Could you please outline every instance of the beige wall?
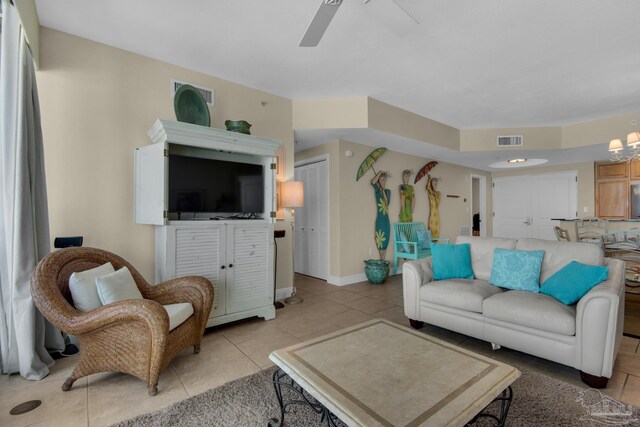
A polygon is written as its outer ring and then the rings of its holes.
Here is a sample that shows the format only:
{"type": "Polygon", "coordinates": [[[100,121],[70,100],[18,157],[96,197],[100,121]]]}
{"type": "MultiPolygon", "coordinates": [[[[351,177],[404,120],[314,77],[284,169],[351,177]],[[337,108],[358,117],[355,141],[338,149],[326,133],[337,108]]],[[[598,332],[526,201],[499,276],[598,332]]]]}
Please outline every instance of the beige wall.
{"type": "MultiPolygon", "coordinates": [[[[215,106],[211,110],[213,128],[223,128],[225,119],[245,119],[254,125],[251,130],[254,135],[284,141],[287,157],[287,177],[293,174],[293,152],[292,109],[290,100],[101,44],[42,27],[41,32],[41,69],[37,72],[44,138],[51,232],[52,236],[84,235],[86,245],[110,250],[132,262],[148,280],[154,281],[154,247],[153,226],[133,224],[133,154],[136,147],[150,144],[146,132],[157,118],[175,120],[170,85],[171,78],[215,89],[215,106]]],[[[292,282],[290,235],[279,241],[278,287],[290,287],[292,282]]],[[[277,228],[289,228],[288,220],[277,224],[277,228]]]]}
{"type": "Polygon", "coordinates": [[[594,177],[594,162],[584,162],[575,164],[541,167],[508,170],[504,171],[492,172],[492,177],[526,175],[569,171],[577,170],[578,186],[578,217],[595,217],[595,200],[594,177]],[[585,206],[587,208],[587,212],[582,211],[585,206]]]}
{"type": "Polygon", "coordinates": [[[293,128],[299,129],[367,128],[368,124],[368,110],[367,108],[368,98],[364,96],[362,97],[298,100],[292,100],[293,116],[293,128]]]}
{"type": "MultiPolygon", "coordinates": [[[[342,278],[362,273],[364,267],[363,260],[377,257],[374,240],[374,226],[376,215],[376,206],[370,181],[373,177],[373,172],[369,171],[356,183],[355,178],[356,170],[364,159],[374,148],[347,141],[340,140],[330,142],[322,146],[296,153],[296,162],[323,154],[330,155],[330,248],[331,258],[330,271],[332,276],[342,278]],[[346,157],[345,151],[353,151],[353,157],[346,157]],[[339,193],[337,202],[335,192],[339,193]],[[336,225],[335,217],[340,221],[336,225]]],[[[471,182],[469,174],[489,176],[486,172],[440,162],[431,172],[431,176],[439,178],[438,189],[441,194],[441,237],[454,239],[458,236],[460,226],[471,226],[471,182]],[[458,195],[460,198],[450,198],[446,195],[458,195]]],[[[390,222],[397,222],[400,210],[399,197],[399,186],[402,181],[402,170],[409,168],[416,172],[430,160],[392,151],[387,151],[374,165],[374,169],[390,171],[391,176],[387,181],[387,188],[391,190],[391,198],[389,208],[390,222]]],[[[428,198],[425,188],[426,182],[424,178],[414,187],[416,195],[414,221],[428,223],[428,198]]],[[[390,242],[386,259],[393,261],[393,246],[390,242]]],[[[491,200],[488,196],[487,206],[491,207],[491,200]]]]}
{"type": "Polygon", "coordinates": [[[537,127],[535,128],[516,128],[494,129],[466,129],[460,131],[460,151],[493,151],[497,150],[497,136],[523,135],[524,147],[511,147],[510,150],[529,149],[561,149],[562,131],[561,127],[537,127]]]}

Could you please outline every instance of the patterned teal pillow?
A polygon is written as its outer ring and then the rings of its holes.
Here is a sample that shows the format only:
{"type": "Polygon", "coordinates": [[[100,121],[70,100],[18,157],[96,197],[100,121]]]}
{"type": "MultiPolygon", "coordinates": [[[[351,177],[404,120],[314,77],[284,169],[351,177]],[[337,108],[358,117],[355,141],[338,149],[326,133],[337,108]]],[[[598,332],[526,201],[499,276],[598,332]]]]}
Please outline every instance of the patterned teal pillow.
{"type": "Polygon", "coordinates": [[[444,244],[431,244],[433,269],[434,275],[434,280],[442,280],[458,278],[469,279],[474,279],[474,274],[472,268],[469,243],[456,245],[444,244]]]}
{"type": "MultiPolygon", "coordinates": [[[[413,251],[413,245],[412,245],[408,243],[404,243],[402,244],[403,250],[403,252],[408,253],[412,253],[413,251]]],[[[405,233],[404,232],[400,232],[400,241],[408,242],[408,239],[405,233]]]]}
{"type": "Polygon", "coordinates": [[[431,236],[430,231],[426,230],[417,230],[416,235],[417,239],[417,243],[418,249],[422,250],[431,248],[430,247],[430,240],[431,236]]]}
{"type": "Polygon", "coordinates": [[[493,263],[489,282],[494,285],[505,288],[517,290],[523,290],[533,292],[539,292],[539,281],[544,251],[540,250],[527,251],[519,250],[511,250],[496,248],[494,251],[493,263]]]}
{"type": "Polygon", "coordinates": [[[564,304],[571,305],[578,301],[595,286],[608,278],[608,268],[605,266],[596,266],[583,264],[576,261],[573,261],[547,279],[540,287],[540,293],[552,296],[564,304]]]}

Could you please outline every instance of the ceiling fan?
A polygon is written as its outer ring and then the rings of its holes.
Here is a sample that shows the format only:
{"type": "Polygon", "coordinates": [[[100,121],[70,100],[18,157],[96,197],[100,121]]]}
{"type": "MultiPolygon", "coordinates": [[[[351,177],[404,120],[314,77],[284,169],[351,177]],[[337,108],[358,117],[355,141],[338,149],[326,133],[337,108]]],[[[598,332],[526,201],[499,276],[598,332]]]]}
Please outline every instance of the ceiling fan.
{"type": "MultiPolygon", "coordinates": [[[[399,36],[402,37],[411,31],[419,22],[414,18],[394,0],[361,0],[367,7],[367,11],[378,17],[382,23],[399,36]]],[[[322,0],[320,6],[303,37],[300,43],[299,47],[316,47],[320,41],[333,18],[343,1],[344,0],[322,0]]]]}

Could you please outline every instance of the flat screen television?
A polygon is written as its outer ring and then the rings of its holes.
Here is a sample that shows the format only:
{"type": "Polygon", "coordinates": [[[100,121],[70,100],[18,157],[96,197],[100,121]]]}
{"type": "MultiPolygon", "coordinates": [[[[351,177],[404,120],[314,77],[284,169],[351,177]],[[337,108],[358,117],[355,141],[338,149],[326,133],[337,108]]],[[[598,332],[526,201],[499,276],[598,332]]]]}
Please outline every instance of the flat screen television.
{"type": "Polygon", "coordinates": [[[264,209],[264,177],[262,165],[169,154],[169,212],[199,212],[232,214],[243,213],[262,213],[264,209]]]}

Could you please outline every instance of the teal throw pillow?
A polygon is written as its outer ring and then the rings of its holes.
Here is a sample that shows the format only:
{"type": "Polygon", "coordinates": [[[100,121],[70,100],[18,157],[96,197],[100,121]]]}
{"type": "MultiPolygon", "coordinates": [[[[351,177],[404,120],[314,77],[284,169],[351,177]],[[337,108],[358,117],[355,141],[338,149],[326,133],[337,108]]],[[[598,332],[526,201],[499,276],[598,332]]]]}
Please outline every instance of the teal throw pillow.
{"type": "MultiPolygon", "coordinates": [[[[404,243],[402,244],[403,250],[403,252],[407,253],[411,253],[413,252],[412,247],[414,245],[410,245],[409,243],[404,243]]],[[[406,235],[404,232],[400,232],[400,240],[404,242],[407,242],[408,240],[406,235]]]]}
{"type": "Polygon", "coordinates": [[[434,275],[434,280],[442,280],[458,278],[467,279],[474,279],[474,274],[472,268],[470,250],[470,244],[466,243],[460,245],[440,244],[431,244],[432,256],[432,260],[434,275]]]}
{"type": "Polygon", "coordinates": [[[595,286],[608,278],[608,268],[605,266],[596,266],[583,264],[576,261],[573,261],[547,279],[540,287],[540,292],[553,297],[566,305],[572,305],[578,301],[595,286]]]}
{"type": "Polygon", "coordinates": [[[494,285],[504,288],[534,292],[539,292],[539,281],[544,251],[540,250],[527,251],[521,250],[511,250],[496,248],[494,252],[493,262],[489,282],[494,285]]]}
{"type": "Polygon", "coordinates": [[[430,231],[426,230],[418,230],[416,233],[417,241],[417,245],[419,250],[423,250],[431,248],[430,247],[430,240],[431,236],[430,231]]]}

